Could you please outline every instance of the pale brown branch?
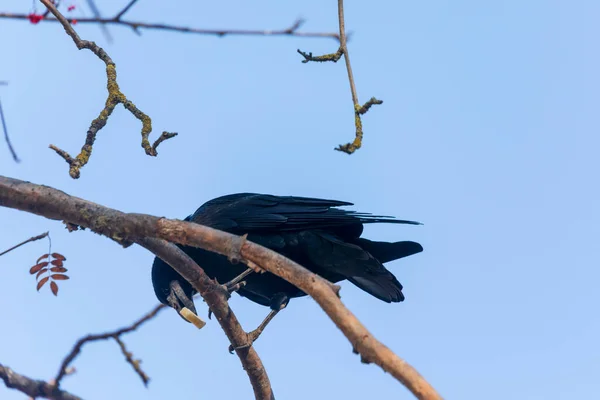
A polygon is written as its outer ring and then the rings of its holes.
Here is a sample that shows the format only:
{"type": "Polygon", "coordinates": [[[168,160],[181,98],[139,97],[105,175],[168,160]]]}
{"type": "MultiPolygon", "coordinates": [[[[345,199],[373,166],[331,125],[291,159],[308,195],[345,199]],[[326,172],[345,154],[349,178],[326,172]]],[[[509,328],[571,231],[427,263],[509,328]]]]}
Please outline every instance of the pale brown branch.
{"type": "Polygon", "coordinates": [[[81,398],[70,393],[59,389],[56,386],[41,380],[36,380],[17,373],[8,367],[0,364],[0,377],[4,382],[7,388],[15,389],[33,398],[41,397],[54,400],[81,400],[81,398]]]}
{"type": "Polygon", "coordinates": [[[1,253],[0,252],[0,256],[1,256],[25,244],[42,239],[48,236],[50,232],[45,232],[45,233],[32,237],[8,249],[1,253]]]}
{"type": "Polygon", "coordinates": [[[108,119],[118,104],[122,104],[134,117],[141,121],[142,125],[141,133],[142,139],[141,144],[147,155],[157,156],[156,147],[163,141],[177,135],[173,133],[163,134],[152,146],[148,138],[152,130],[151,118],[140,110],[134,103],[127,99],[120,89],[117,80],[116,65],[107,53],[93,41],[82,40],[78,35],[67,18],[61,14],[50,0],[40,0],[62,25],[65,31],[72,39],[79,50],[86,49],[91,51],[106,64],[107,85],[108,95],[105,105],[97,118],[93,120],[87,132],[85,143],[76,157],[72,157],[69,153],[51,144],[50,147],[69,164],[69,175],[75,179],[79,178],[81,168],[87,164],[91,155],[97,134],[107,123],[108,119]]]}
{"type": "Polygon", "coordinates": [[[227,295],[219,283],[209,278],[206,274],[189,256],[176,246],[164,240],[145,238],[140,238],[138,243],[162,259],[172,267],[194,286],[206,302],[211,312],[215,315],[218,322],[233,346],[249,378],[257,400],[274,400],[273,392],[265,369],[255,349],[251,346],[240,348],[248,342],[248,335],[242,328],[237,318],[227,303],[227,295]]]}
{"type": "MultiPolygon", "coordinates": [[[[222,37],[230,35],[234,36],[289,36],[309,38],[330,38],[338,40],[339,36],[337,33],[319,32],[299,32],[298,30],[302,24],[303,20],[297,20],[288,28],[272,30],[234,29],[209,29],[189,27],[158,23],[150,23],[138,21],[122,20],[118,13],[116,17],[110,18],[67,18],[67,21],[71,23],[75,20],[77,24],[84,24],[89,23],[107,25],[118,25],[131,28],[137,32],[140,28],[154,30],[159,30],[183,33],[188,33],[204,35],[210,35],[222,37]]],[[[2,12],[0,18],[29,20],[29,16],[27,14],[2,12]]],[[[46,22],[60,22],[55,18],[45,18],[39,23],[46,22]]]]}
{"type": "MultiPolygon", "coordinates": [[[[52,219],[65,220],[112,238],[127,239],[140,242],[146,238],[158,238],[181,244],[198,247],[230,257],[235,257],[238,253],[243,257],[242,261],[256,264],[262,268],[290,282],[314,298],[343,333],[365,361],[375,363],[402,383],[419,399],[435,400],[442,399],[432,386],[412,367],[375,338],[341,302],[335,287],[324,279],[273,251],[231,234],[193,223],[156,217],[145,214],[128,214],[77,198],[52,188],[0,176],[0,205],[25,211],[52,219]]],[[[172,266],[188,280],[193,281],[194,277],[185,275],[185,271],[168,262],[172,266]]]]}

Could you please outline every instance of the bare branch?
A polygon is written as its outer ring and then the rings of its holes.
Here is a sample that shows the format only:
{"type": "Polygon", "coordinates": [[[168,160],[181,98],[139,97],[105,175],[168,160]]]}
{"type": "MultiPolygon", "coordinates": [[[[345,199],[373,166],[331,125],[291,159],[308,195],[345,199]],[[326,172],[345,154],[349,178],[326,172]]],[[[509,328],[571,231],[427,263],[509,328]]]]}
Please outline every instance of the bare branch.
{"type": "Polygon", "coordinates": [[[204,299],[234,348],[250,380],[257,400],[275,400],[267,373],[255,349],[251,346],[247,346],[248,340],[248,335],[242,328],[237,318],[227,303],[228,294],[216,281],[209,278],[206,274],[189,256],[176,246],[163,240],[144,238],[138,239],[138,243],[152,252],[166,262],[191,283],[204,299]]]}
{"type": "Polygon", "coordinates": [[[135,372],[139,375],[143,382],[146,387],[150,379],[146,374],[140,367],[141,360],[133,358],[133,354],[126,349],[125,343],[121,340],[119,336],[115,336],[114,339],[118,344],[122,352],[125,357],[127,362],[134,368],[135,372]]]}
{"type": "MultiPolygon", "coordinates": [[[[87,0],[87,3],[95,18],[101,18],[101,14],[94,0],[87,0]]],[[[106,25],[102,24],[101,25],[100,27],[105,37],[109,43],[112,43],[112,37],[106,25]]]]}
{"type": "Polygon", "coordinates": [[[146,386],[149,379],[145,373],[139,368],[139,361],[135,365],[131,353],[127,353],[120,338],[123,335],[129,333],[138,329],[141,325],[155,317],[165,306],[160,304],[147,313],[130,325],[113,331],[100,334],[88,335],[78,340],[69,354],[64,359],[62,362],[57,375],[53,382],[58,389],[62,380],[67,374],[69,370],[69,366],[78,355],[85,344],[89,342],[101,340],[112,339],[116,340],[123,352],[128,362],[133,366],[135,370],[142,379],[146,386]]]}
{"type": "Polygon", "coordinates": [[[5,383],[6,387],[17,390],[33,398],[42,397],[54,400],[82,400],[81,398],[62,390],[58,389],[56,386],[41,380],[36,380],[17,373],[7,367],[0,364],[0,377],[5,383]]]}
{"type": "Polygon", "coordinates": [[[120,20],[121,17],[138,1],[136,0],[130,0],[130,2],[113,18],[116,20],[120,20]]]}
{"type": "Polygon", "coordinates": [[[339,39],[340,43],[339,49],[334,53],[328,54],[321,56],[313,56],[312,53],[307,53],[298,49],[298,51],[304,58],[303,63],[314,62],[322,62],[331,61],[336,62],[344,55],[350,87],[355,117],[355,138],[352,142],[337,146],[335,150],[343,152],[348,154],[352,154],[362,146],[363,132],[361,116],[367,112],[372,105],[377,104],[381,104],[384,102],[373,97],[368,102],[361,106],[359,102],[348,51],[347,44],[347,36],[345,28],[344,9],[343,0],[338,0],[339,39]]]}
{"type": "MultiPolygon", "coordinates": [[[[0,176],[0,205],[25,211],[52,219],[65,220],[109,237],[136,241],[148,248],[147,238],[158,238],[181,244],[198,247],[233,258],[241,256],[243,262],[255,264],[293,284],[315,299],[322,308],[344,334],[364,361],[377,364],[385,371],[390,373],[403,384],[419,399],[437,400],[442,398],[425,379],[411,366],[378,341],[343,304],[339,299],[336,286],[292,261],[273,251],[231,234],[193,223],[156,217],[145,214],[137,214],[125,213],[77,198],[52,188],[0,176]]],[[[179,266],[166,260],[161,253],[159,257],[166,261],[191,283],[200,286],[196,280],[197,275],[193,275],[179,266]]],[[[216,291],[204,293],[208,302],[208,294],[222,293],[216,291]]],[[[238,355],[253,348],[246,349],[239,350],[238,355]]],[[[217,315],[217,310],[211,306],[212,311],[217,315]]],[[[150,249],[156,254],[158,249],[150,249]]]]}
{"type": "Polygon", "coordinates": [[[48,236],[50,232],[45,232],[45,233],[32,237],[8,249],[1,253],[0,252],[0,256],[1,256],[25,244],[42,239],[48,236]]]}
{"type": "Polygon", "coordinates": [[[159,143],[176,135],[172,133],[160,137],[152,146],[148,139],[152,129],[151,118],[136,107],[121,91],[117,82],[116,65],[104,50],[94,42],[81,39],[66,18],[60,13],[50,0],[40,0],[51,12],[62,25],[68,35],[72,38],[78,49],[87,49],[91,51],[106,64],[108,97],[104,107],[97,118],[92,122],[86,136],[86,140],[79,154],[75,157],[70,156],[67,152],[53,145],[49,146],[68,163],[70,167],[69,172],[70,176],[75,179],[79,178],[81,168],[88,163],[98,131],[103,128],[117,105],[121,104],[136,118],[142,122],[141,134],[142,138],[142,145],[147,155],[157,156],[156,148],[159,143]]]}
{"type": "MultiPolygon", "coordinates": [[[[8,130],[4,114],[1,102],[0,100],[0,122],[1,122],[4,134],[5,140],[10,151],[14,161],[18,163],[20,160],[17,155],[16,152],[13,147],[9,137],[8,130]]],[[[3,83],[1,82],[0,82],[1,85],[3,83]]]]}
{"type": "MultiPolygon", "coordinates": [[[[338,40],[340,36],[336,33],[318,32],[298,32],[304,20],[296,20],[290,27],[282,29],[272,30],[232,29],[209,29],[189,27],[158,23],[149,23],[138,21],[121,20],[118,13],[114,18],[66,18],[69,23],[75,22],[79,24],[92,23],[90,24],[118,25],[128,27],[139,33],[140,28],[146,29],[205,35],[209,35],[222,37],[230,35],[241,36],[291,36],[309,38],[330,38],[338,40]]],[[[29,20],[29,14],[1,12],[0,18],[29,20]]],[[[57,18],[45,18],[40,22],[60,22],[57,18]]]]}

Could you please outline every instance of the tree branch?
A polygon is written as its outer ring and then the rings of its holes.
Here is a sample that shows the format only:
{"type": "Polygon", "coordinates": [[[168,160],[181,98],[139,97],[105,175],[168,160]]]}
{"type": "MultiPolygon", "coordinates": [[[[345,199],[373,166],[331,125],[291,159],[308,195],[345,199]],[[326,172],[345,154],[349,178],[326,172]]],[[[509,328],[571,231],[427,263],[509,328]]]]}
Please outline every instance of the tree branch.
{"type": "Polygon", "coordinates": [[[348,154],[352,154],[362,146],[363,132],[361,115],[365,114],[373,104],[381,104],[384,102],[373,97],[368,102],[361,106],[359,101],[352,70],[347,45],[347,40],[345,28],[344,7],[343,0],[338,0],[338,10],[339,32],[340,48],[334,53],[328,54],[321,56],[313,56],[312,53],[308,53],[298,50],[298,51],[304,58],[303,63],[311,62],[322,62],[331,61],[336,62],[344,55],[345,62],[347,69],[348,78],[350,86],[354,112],[355,116],[355,138],[353,142],[338,146],[334,149],[348,154]]]}
{"type": "MultiPolygon", "coordinates": [[[[8,133],[8,130],[3,110],[1,102],[0,103],[0,122],[2,126],[5,138],[5,140],[10,151],[14,161],[18,163],[20,162],[20,160],[13,147],[8,133]]],[[[6,85],[7,83],[3,81],[0,81],[0,85],[6,85]]]]}
{"type": "Polygon", "coordinates": [[[0,364],[0,377],[8,388],[15,389],[33,398],[42,397],[54,400],[82,400],[81,398],[65,391],[59,389],[55,386],[41,380],[36,380],[17,373],[7,367],[0,364]]]}
{"type": "MultiPolygon", "coordinates": [[[[71,196],[61,191],[45,186],[41,186],[5,177],[0,177],[0,205],[25,211],[52,219],[63,220],[91,229],[95,232],[123,242],[139,242],[147,247],[147,238],[157,238],[201,248],[254,264],[290,282],[314,298],[347,338],[365,362],[375,363],[402,383],[419,399],[437,400],[442,398],[425,379],[411,366],[378,341],[339,300],[335,285],[275,252],[231,234],[193,223],[156,217],[145,214],[128,214],[71,196]]],[[[194,284],[200,286],[191,272],[169,262],[159,255],[183,276],[194,284]]]]}
{"type": "Polygon", "coordinates": [[[221,285],[209,278],[206,274],[189,256],[176,246],[164,240],[145,238],[140,238],[138,243],[162,259],[188,280],[204,299],[231,343],[234,347],[244,369],[249,377],[257,400],[275,400],[266,371],[257,353],[252,346],[240,348],[248,343],[248,335],[243,329],[227,302],[228,295],[221,285]]]}
{"type": "MultiPolygon", "coordinates": [[[[118,13],[116,17],[110,18],[66,18],[69,23],[85,24],[87,23],[107,25],[118,25],[131,28],[138,34],[140,28],[175,32],[217,36],[222,37],[230,35],[243,36],[290,36],[310,38],[330,38],[338,40],[339,36],[337,33],[317,32],[299,32],[298,30],[304,22],[303,20],[297,20],[292,25],[287,28],[274,30],[231,29],[209,29],[189,27],[158,23],[149,23],[138,21],[122,20],[118,13]]],[[[29,20],[29,14],[18,13],[0,12],[0,18],[29,20]]],[[[45,18],[41,21],[48,22],[60,22],[57,18],[45,18]]]]}
{"type": "Polygon", "coordinates": [[[49,232],[45,232],[45,233],[32,237],[8,249],[1,253],[0,252],[0,256],[1,256],[25,244],[42,239],[48,236],[49,232]]]}
{"type": "Polygon", "coordinates": [[[91,124],[87,132],[86,141],[79,154],[75,157],[70,156],[67,152],[53,145],[49,146],[70,165],[69,173],[72,178],[77,179],[80,175],[80,169],[88,163],[98,131],[103,128],[117,105],[121,104],[136,118],[142,122],[142,145],[147,155],[153,156],[157,155],[156,147],[163,141],[178,135],[174,133],[164,132],[152,146],[148,139],[152,129],[151,118],[144,113],[122,93],[117,82],[116,65],[104,50],[94,42],[81,39],[71,25],[68,19],[61,14],[50,0],[40,0],[63,26],[67,34],[71,37],[78,49],[87,49],[91,51],[106,64],[107,83],[108,95],[105,106],[96,119],[91,124]]]}
{"type": "Polygon", "coordinates": [[[99,334],[88,335],[78,340],[69,354],[64,359],[62,362],[57,375],[54,380],[54,383],[58,389],[63,378],[67,375],[68,367],[78,355],[85,344],[92,341],[104,340],[109,339],[113,339],[118,343],[126,357],[126,359],[134,368],[146,386],[149,379],[143,371],[139,367],[139,363],[135,364],[130,352],[128,356],[127,353],[124,349],[124,344],[121,340],[120,337],[125,334],[136,330],[143,324],[156,316],[165,306],[160,304],[147,313],[130,325],[111,332],[99,334]]]}

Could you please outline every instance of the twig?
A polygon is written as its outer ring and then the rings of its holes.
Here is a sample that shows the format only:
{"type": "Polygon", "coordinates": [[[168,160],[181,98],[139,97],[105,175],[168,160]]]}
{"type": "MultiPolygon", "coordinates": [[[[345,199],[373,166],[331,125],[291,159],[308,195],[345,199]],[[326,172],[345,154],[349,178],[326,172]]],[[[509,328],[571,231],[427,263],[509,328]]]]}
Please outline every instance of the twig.
{"type": "Polygon", "coordinates": [[[141,360],[133,358],[133,354],[128,351],[124,343],[119,336],[115,336],[114,339],[118,344],[122,352],[125,357],[127,362],[134,368],[135,372],[139,375],[143,382],[146,387],[150,379],[146,374],[140,367],[141,360]]]}
{"type": "MultiPolygon", "coordinates": [[[[67,18],[68,23],[75,20],[77,24],[81,24],[90,23],[95,24],[118,25],[128,27],[139,33],[140,28],[146,29],[205,35],[212,35],[222,37],[230,35],[253,36],[291,36],[309,38],[330,38],[338,40],[339,36],[337,33],[317,32],[299,32],[298,30],[302,24],[303,20],[297,20],[290,27],[276,30],[227,29],[209,29],[189,27],[158,23],[149,23],[138,21],[123,20],[117,17],[118,13],[116,17],[110,18],[67,18]]],[[[29,20],[29,15],[26,14],[1,12],[0,18],[29,20]]],[[[45,18],[40,22],[61,22],[56,18],[45,18]]]]}
{"type": "MultiPolygon", "coordinates": [[[[0,205],[25,211],[52,219],[65,220],[109,237],[119,237],[140,242],[141,238],[158,238],[185,245],[197,247],[231,257],[235,257],[239,248],[243,263],[253,263],[293,284],[315,299],[326,313],[344,334],[365,362],[372,362],[391,374],[404,385],[419,399],[440,400],[441,396],[435,390],[417,371],[374,337],[343,304],[339,299],[336,286],[292,261],[273,251],[234,235],[194,223],[155,217],[150,215],[125,213],[77,198],[55,189],[0,176],[0,205]]],[[[197,283],[190,275],[176,264],[168,263],[193,284],[197,283]]]]}
{"type": "MultiPolygon", "coordinates": [[[[14,161],[18,163],[20,162],[20,160],[13,147],[9,137],[8,130],[1,102],[0,100],[0,118],[4,134],[5,139],[14,161]]],[[[2,83],[1,81],[0,84],[2,83]]]]}
{"type": "MultiPolygon", "coordinates": [[[[91,10],[95,18],[101,18],[101,14],[100,11],[97,6],[93,0],[87,0],[88,6],[91,10]]],[[[112,43],[112,37],[106,25],[102,24],[101,25],[100,27],[104,35],[109,43],[112,43]]]]}
{"type": "Polygon", "coordinates": [[[3,380],[6,387],[17,390],[33,398],[42,397],[54,400],[82,400],[81,398],[70,393],[59,389],[56,386],[41,380],[36,380],[17,373],[8,367],[0,364],[0,379],[3,380]]]}
{"type": "Polygon", "coordinates": [[[338,0],[339,39],[340,46],[337,52],[321,56],[313,56],[312,53],[307,53],[298,49],[298,51],[304,58],[303,63],[311,62],[322,62],[331,61],[336,62],[344,55],[350,87],[355,117],[355,138],[353,142],[338,146],[334,149],[348,154],[352,154],[362,146],[363,132],[361,116],[367,112],[373,104],[381,104],[384,102],[373,97],[366,103],[362,106],[360,106],[351,66],[347,44],[347,37],[345,28],[344,9],[343,0],[338,0]]]}
{"type": "MultiPolygon", "coordinates": [[[[87,132],[86,140],[79,154],[74,158],[65,151],[53,145],[49,146],[68,163],[70,167],[69,172],[70,176],[75,179],[79,178],[81,168],[88,163],[98,131],[106,125],[108,118],[112,113],[118,104],[122,104],[135,118],[139,119],[142,123],[141,136],[142,134],[142,145],[147,155],[156,156],[157,154],[156,148],[158,144],[166,139],[162,137],[151,146],[148,138],[152,130],[151,118],[140,110],[130,101],[126,97],[121,91],[117,82],[117,76],[115,64],[105,51],[94,42],[81,39],[70,24],[68,20],[57,10],[50,0],[40,0],[51,12],[63,26],[66,32],[73,40],[78,49],[87,49],[91,51],[106,64],[107,83],[108,95],[105,106],[96,119],[91,124],[87,132]]],[[[173,138],[176,134],[169,134],[173,138]]]]}
{"type": "Polygon", "coordinates": [[[50,232],[45,232],[45,233],[32,237],[8,249],[1,253],[0,252],[0,256],[1,256],[25,244],[42,239],[48,236],[50,232]]]}
{"type": "Polygon", "coordinates": [[[125,334],[136,330],[143,324],[156,316],[165,306],[161,304],[155,307],[149,312],[145,314],[140,318],[130,325],[111,332],[99,334],[88,335],[78,340],[69,354],[65,357],[60,366],[58,374],[54,379],[54,383],[58,389],[62,380],[68,372],[68,367],[78,355],[85,344],[92,341],[111,339],[116,340],[126,357],[126,361],[130,363],[146,385],[149,379],[145,373],[139,368],[139,360],[136,365],[131,357],[131,354],[127,355],[125,350],[123,350],[124,346],[120,341],[120,337],[125,334]]]}
{"type": "Polygon", "coordinates": [[[113,18],[118,21],[124,14],[138,1],[136,0],[132,0],[113,18]]]}

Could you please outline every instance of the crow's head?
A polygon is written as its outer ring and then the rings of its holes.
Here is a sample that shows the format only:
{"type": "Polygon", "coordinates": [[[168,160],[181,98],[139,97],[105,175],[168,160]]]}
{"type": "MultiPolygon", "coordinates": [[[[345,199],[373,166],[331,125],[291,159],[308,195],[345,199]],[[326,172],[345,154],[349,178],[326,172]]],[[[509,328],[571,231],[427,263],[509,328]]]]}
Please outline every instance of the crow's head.
{"type": "MultiPolygon", "coordinates": [[[[161,303],[169,306],[176,310],[179,314],[184,307],[197,314],[193,301],[194,290],[190,283],[186,280],[177,272],[162,260],[156,256],[153,264],[152,271],[152,281],[155,293],[158,299],[161,303]]],[[[182,316],[183,320],[188,320],[182,316]]]]}

